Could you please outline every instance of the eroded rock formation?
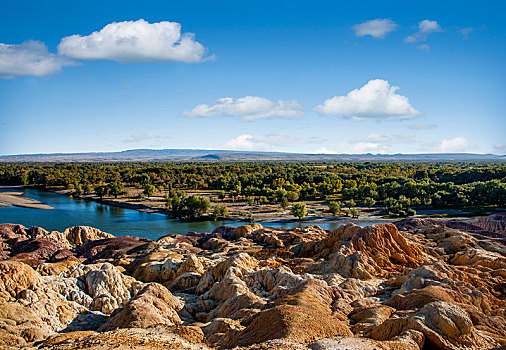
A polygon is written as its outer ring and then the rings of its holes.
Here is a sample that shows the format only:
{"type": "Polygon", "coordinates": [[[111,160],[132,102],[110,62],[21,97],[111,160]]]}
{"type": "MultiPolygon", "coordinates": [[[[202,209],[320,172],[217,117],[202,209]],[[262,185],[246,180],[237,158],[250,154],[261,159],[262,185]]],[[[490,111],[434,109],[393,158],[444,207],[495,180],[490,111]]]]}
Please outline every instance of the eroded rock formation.
{"type": "Polygon", "coordinates": [[[0,347],[8,349],[31,348],[58,349],[105,349],[125,347],[135,349],[197,349],[226,348],[249,349],[394,349],[410,350],[435,349],[490,349],[506,347],[506,255],[503,237],[495,218],[492,224],[483,219],[475,224],[417,219],[404,220],[395,224],[373,225],[364,228],[350,224],[328,232],[316,226],[290,230],[264,227],[257,224],[238,227],[220,227],[212,233],[190,233],[186,236],[168,235],[155,242],[135,237],[115,237],[87,227],[73,227],[61,233],[13,225],[0,225],[0,347]]]}

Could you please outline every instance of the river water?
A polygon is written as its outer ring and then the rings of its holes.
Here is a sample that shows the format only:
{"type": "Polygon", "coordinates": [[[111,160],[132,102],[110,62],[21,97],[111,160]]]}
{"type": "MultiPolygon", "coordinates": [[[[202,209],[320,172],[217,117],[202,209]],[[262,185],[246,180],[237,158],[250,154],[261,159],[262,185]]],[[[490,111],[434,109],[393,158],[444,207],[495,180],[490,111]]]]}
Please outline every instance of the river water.
{"type": "MultiPolygon", "coordinates": [[[[75,198],[68,198],[67,196],[50,192],[45,192],[32,189],[27,189],[23,192],[26,197],[34,199],[56,208],[48,210],[14,207],[0,207],[0,223],[12,223],[21,224],[27,227],[39,226],[49,231],[55,230],[62,231],[69,227],[81,225],[94,227],[117,236],[137,236],[155,240],[169,233],[185,234],[192,231],[201,232],[211,232],[217,227],[223,225],[237,226],[244,225],[244,222],[212,221],[186,222],[169,218],[164,214],[140,212],[136,210],[121,208],[75,198]]],[[[295,223],[261,223],[265,226],[291,228],[308,226],[308,223],[295,223]]],[[[325,229],[335,229],[343,223],[326,223],[318,225],[325,229]]]]}

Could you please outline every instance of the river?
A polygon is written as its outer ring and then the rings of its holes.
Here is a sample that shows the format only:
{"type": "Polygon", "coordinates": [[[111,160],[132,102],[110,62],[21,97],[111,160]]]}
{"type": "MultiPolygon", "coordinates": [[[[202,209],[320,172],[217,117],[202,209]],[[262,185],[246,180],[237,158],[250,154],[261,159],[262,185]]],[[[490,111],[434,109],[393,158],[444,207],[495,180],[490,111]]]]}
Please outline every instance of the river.
{"type": "MultiPolygon", "coordinates": [[[[217,227],[222,225],[239,226],[245,222],[211,221],[187,222],[169,218],[163,214],[142,212],[135,210],[105,205],[76,198],[70,198],[64,195],[32,189],[27,189],[23,191],[26,197],[34,199],[54,207],[48,210],[16,207],[0,207],[0,223],[12,223],[21,224],[27,227],[39,226],[49,231],[55,230],[62,231],[69,227],[81,225],[94,227],[117,236],[137,236],[155,240],[169,233],[185,234],[192,231],[201,232],[211,232],[217,227]]],[[[310,223],[274,223],[261,223],[265,226],[290,228],[306,226],[310,223]]],[[[335,229],[343,223],[325,223],[317,225],[325,229],[335,229]]]]}

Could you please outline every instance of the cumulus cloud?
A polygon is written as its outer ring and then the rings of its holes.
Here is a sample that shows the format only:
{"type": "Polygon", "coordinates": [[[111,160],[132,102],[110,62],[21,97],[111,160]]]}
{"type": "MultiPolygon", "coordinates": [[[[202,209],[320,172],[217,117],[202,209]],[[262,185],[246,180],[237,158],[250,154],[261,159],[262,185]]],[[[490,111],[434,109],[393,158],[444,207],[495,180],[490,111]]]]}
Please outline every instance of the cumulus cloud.
{"type": "Polygon", "coordinates": [[[215,104],[210,105],[206,104],[197,105],[190,111],[185,111],[180,115],[184,117],[210,117],[219,115],[234,116],[242,117],[243,120],[250,121],[259,119],[279,117],[280,118],[291,118],[300,117],[305,114],[303,106],[294,100],[280,100],[276,102],[270,100],[262,97],[250,96],[246,96],[241,98],[236,99],[228,97],[218,99],[215,104]]]}
{"type": "Polygon", "coordinates": [[[420,21],[418,25],[420,33],[428,34],[436,32],[442,31],[442,29],[440,25],[439,25],[437,21],[433,21],[425,19],[427,20],[420,21]]]}
{"type": "Polygon", "coordinates": [[[426,41],[429,35],[436,32],[441,32],[443,31],[441,27],[436,20],[434,21],[426,19],[418,23],[418,31],[411,35],[406,37],[405,41],[411,43],[423,41],[426,41]]]}
{"type": "Polygon", "coordinates": [[[370,80],[364,87],[350,91],[346,96],[336,96],[326,100],[315,108],[319,113],[330,115],[339,115],[353,120],[388,119],[409,119],[421,114],[415,108],[411,106],[407,97],[395,93],[400,87],[390,85],[388,81],[380,79],[370,80]]]}
{"type": "Polygon", "coordinates": [[[466,138],[459,136],[461,137],[457,137],[450,139],[446,139],[442,140],[438,150],[441,152],[447,152],[451,153],[456,152],[463,152],[468,151],[469,146],[469,142],[466,138]]]}
{"type": "Polygon", "coordinates": [[[222,146],[226,149],[234,150],[265,151],[271,150],[274,148],[282,148],[288,146],[292,146],[296,144],[312,144],[325,142],[326,140],[319,137],[310,137],[300,138],[281,133],[272,133],[267,135],[260,135],[242,134],[230,140],[222,146]]]}
{"type": "Polygon", "coordinates": [[[178,61],[190,63],[201,62],[204,58],[206,50],[200,43],[196,42],[193,34],[189,33],[181,34],[181,23],[163,21],[156,23],[149,23],[142,19],[136,21],[113,22],[107,25],[99,31],[94,32],[87,36],[75,35],[64,37],[58,47],[58,54],[82,60],[90,60],[103,59],[124,62],[169,61],[178,61]]]}
{"type": "Polygon", "coordinates": [[[20,44],[9,45],[0,43],[0,78],[12,78],[22,76],[39,76],[37,77],[47,76],[59,72],[63,66],[75,64],[71,60],[61,57],[49,52],[45,44],[39,41],[28,40],[20,44]]]}
{"type": "Polygon", "coordinates": [[[230,140],[224,144],[225,149],[238,150],[255,150],[262,151],[270,149],[270,146],[266,143],[264,138],[255,136],[248,134],[242,134],[237,137],[230,140]]]}
{"type": "Polygon", "coordinates": [[[357,36],[364,36],[368,35],[377,38],[383,38],[389,33],[393,31],[398,27],[396,23],[389,19],[374,19],[355,25],[353,28],[357,36]]]}

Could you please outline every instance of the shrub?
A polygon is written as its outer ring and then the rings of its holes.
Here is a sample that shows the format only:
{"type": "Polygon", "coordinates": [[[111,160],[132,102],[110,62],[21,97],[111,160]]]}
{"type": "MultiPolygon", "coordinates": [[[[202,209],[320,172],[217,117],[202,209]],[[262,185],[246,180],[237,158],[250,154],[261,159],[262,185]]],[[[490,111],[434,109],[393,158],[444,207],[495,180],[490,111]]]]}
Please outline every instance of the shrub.
{"type": "Polygon", "coordinates": [[[307,216],[308,212],[307,214],[306,204],[304,203],[297,203],[293,205],[290,213],[294,216],[299,218],[299,220],[300,220],[306,216],[307,216]]]}
{"type": "Polygon", "coordinates": [[[341,211],[341,207],[340,203],[336,201],[333,201],[329,203],[329,211],[331,214],[335,216],[337,213],[341,211]]]}
{"type": "Polygon", "coordinates": [[[228,212],[228,209],[226,205],[216,205],[213,210],[213,217],[216,219],[220,217],[224,217],[228,212]]]}

